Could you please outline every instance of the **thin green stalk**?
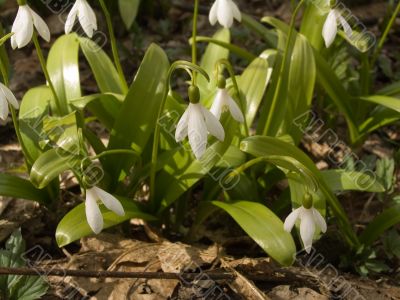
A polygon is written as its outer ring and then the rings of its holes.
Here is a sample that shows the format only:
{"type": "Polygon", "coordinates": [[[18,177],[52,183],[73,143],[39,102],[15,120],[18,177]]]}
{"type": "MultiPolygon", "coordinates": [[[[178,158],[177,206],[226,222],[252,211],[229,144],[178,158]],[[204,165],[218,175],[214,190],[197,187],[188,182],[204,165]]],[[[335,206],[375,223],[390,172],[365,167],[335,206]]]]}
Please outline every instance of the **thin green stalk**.
{"type": "MultiPolygon", "coordinates": [[[[197,65],[197,28],[199,9],[199,0],[195,0],[194,9],[193,23],[192,36],[192,63],[195,65],[197,65]]],[[[192,85],[196,85],[196,78],[197,74],[195,73],[194,72],[192,79],[192,85]]]]}
{"type": "Polygon", "coordinates": [[[371,61],[371,67],[375,66],[376,62],[381,51],[386,41],[388,35],[390,31],[393,26],[398,14],[399,14],[400,10],[400,1],[399,1],[395,10],[391,18],[388,23],[382,36],[373,54],[371,61]]]}
{"type": "Polygon", "coordinates": [[[128,90],[128,86],[127,83],[122,67],[119,56],[118,51],[115,35],[110,14],[103,0],[99,0],[102,9],[105,16],[108,29],[110,38],[112,51],[114,62],[122,84],[124,88],[124,89],[125,94],[128,90]]]}
{"type": "MultiPolygon", "coordinates": [[[[18,141],[21,146],[22,151],[28,168],[29,170],[34,160],[30,157],[29,153],[23,143],[22,138],[20,131],[19,123],[18,119],[17,114],[14,107],[10,104],[9,107],[11,114],[14,127],[17,137],[18,141]]],[[[3,63],[4,62],[0,60],[0,69],[3,79],[5,86],[9,87],[9,78],[8,80],[6,69],[3,63]]]]}
{"type": "Polygon", "coordinates": [[[273,120],[272,115],[275,113],[275,109],[279,100],[279,97],[281,89],[283,79],[282,78],[285,69],[288,62],[288,57],[289,57],[288,53],[290,49],[290,44],[294,30],[295,22],[300,9],[304,3],[305,0],[301,0],[294,11],[291,19],[289,32],[288,34],[284,55],[279,74],[277,85],[274,96],[272,100],[271,107],[269,113],[269,115],[266,121],[265,132],[268,132],[271,126],[272,118],[273,120]]]}
{"type": "Polygon", "coordinates": [[[47,69],[46,61],[45,59],[41,48],[37,37],[37,35],[34,31],[32,39],[35,46],[36,50],[42,70],[45,76],[47,82],[53,95],[57,109],[59,113],[59,114],[63,114],[63,111],[61,103],[59,98],[57,94],[51,79],[47,69]]]}

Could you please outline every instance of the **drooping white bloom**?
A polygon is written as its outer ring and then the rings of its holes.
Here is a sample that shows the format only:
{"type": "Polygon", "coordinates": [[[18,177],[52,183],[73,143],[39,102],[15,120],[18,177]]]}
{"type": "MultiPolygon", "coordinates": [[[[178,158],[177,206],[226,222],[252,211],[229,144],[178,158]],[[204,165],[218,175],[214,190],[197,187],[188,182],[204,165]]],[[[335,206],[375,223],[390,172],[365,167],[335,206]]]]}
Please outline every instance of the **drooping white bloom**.
{"type": "Polygon", "coordinates": [[[9,104],[13,106],[15,109],[19,109],[19,104],[15,97],[11,91],[11,90],[7,88],[4,84],[0,83],[0,119],[5,120],[6,120],[7,117],[9,112],[9,104]]]}
{"type": "Polygon", "coordinates": [[[352,37],[353,32],[350,25],[349,24],[346,20],[341,14],[339,10],[335,9],[331,9],[328,15],[323,28],[323,39],[324,37],[326,47],[329,48],[333,42],[337,34],[339,24],[341,25],[346,35],[349,39],[352,37]]]}
{"type": "Polygon", "coordinates": [[[112,211],[116,214],[120,216],[125,215],[124,209],[119,201],[112,195],[101,189],[97,187],[92,187],[86,191],[86,195],[85,208],[87,221],[89,225],[93,232],[97,234],[101,232],[103,228],[104,221],[99,207],[98,201],[101,201],[108,209],[112,211]]]}
{"type": "Polygon", "coordinates": [[[32,38],[34,27],[35,27],[38,33],[45,41],[50,42],[50,31],[47,25],[42,18],[27,5],[21,5],[19,7],[17,15],[11,30],[14,34],[11,38],[11,44],[13,49],[22,48],[28,44],[32,38]]]}
{"type": "Polygon", "coordinates": [[[314,234],[316,229],[316,224],[322,232],[325,233],[327,229],[326,221],[319,212],[319,211],[312,207],[308,209],[302,206],[295,210],[285,219],[284,226],[285,231],[290,232],[296,223],[297,219],[300,219],[300,235],[307,253],[310,253],[312,245],[313,239],[314,234]]]}
{"type": "Polygon", "coordinates": [[[71,32],[73,27],[75,23],[76,17],[78,17],[79,22],[87,36],[91,38],[93,37],[93,33],[97,28],[97,19],[95,14],[93,10],[86,0],[76,0],[76,1],[68,15],[65,25],[65,33],[68,34],[71,32]]]}
{"type": "Polygon", "coordinates": [[[242,112],[236,102],[231,97],[226,89],[218,88],[213,104],[210,110],[213,115],[218,119],[220,119],[222,112],[229,110],[229,111],[234,119],[239,122],[242,123],[244,122],[244,117],[242,112]]]}
{"type": "Polygon", "coordinates": [[[196,104],[190,103],[187,109],[181,118],[177,126],[175,136],[176,141],[180,142],[188,136],[190,145],[194,154],[198,160],[201,158],[206,150],[208,133],[214,136],[222,142],[225,138],[225,133],[221,124],[215,116],[199,103],[196,104]]]}
{"type": "Polygon", "coordinates": [[[211,25],[215,25],[218,21],[222,26],[226,28],[230,28],[233,24],[234,19],[240,22],[242,18],[241,13],[237,5],[231,0],[216,0],[211,8],[209,15],[209,20],[211,25]]]}

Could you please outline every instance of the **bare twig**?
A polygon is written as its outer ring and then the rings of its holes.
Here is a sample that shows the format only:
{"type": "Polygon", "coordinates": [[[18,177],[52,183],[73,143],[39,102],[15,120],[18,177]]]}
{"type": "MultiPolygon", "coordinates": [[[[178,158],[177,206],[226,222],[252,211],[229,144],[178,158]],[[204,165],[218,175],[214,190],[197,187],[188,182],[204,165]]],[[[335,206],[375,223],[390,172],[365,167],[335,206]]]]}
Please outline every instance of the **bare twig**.
{"type": "Polygon", "coordinates": [[[218,280],[230,280],[235,278],[235,275],[229,272],[218,272],[190,273],[175,273],[153,272],[127,272],[105,271],[72,270],[62,269],[54,269],[38,268],[0,268],[0,275],[15,275],[38,276],[48,276],[63,277],[67,276],[76,277],[99,278],[137,278],[152,279],[197,280],[203,280],[207,279],[218,280]],[[201,276],[206,275],[208,276],[201,276]]]}

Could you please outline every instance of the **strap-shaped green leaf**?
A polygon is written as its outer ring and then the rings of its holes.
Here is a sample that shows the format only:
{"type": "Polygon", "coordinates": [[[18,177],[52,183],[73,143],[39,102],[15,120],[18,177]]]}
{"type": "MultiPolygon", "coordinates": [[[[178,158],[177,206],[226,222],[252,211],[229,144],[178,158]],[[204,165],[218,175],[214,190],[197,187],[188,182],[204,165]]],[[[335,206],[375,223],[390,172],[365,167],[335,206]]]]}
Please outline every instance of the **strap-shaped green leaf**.
{"type": "Polygon", "coordinates": [[[373,172],[361,172],[341,170],[326,170],[320,172],[324,180],[332,191],[355,191],[374,192],[378,193],[386,191],[385,190],[384,186],[380,183],[373,172]]]}
{"type": "Polygon", "coordinates": [[[37,159],[32,168],[30,175],[30,179],[33,184],[39,188],[43,188],[47,186],[52,180],[58,178],[60,174],[68,170],[76,168],[79,164],[81,159],[78,155],[80,153],[70,153],[66,152],[60,148],[55,148],[57,149],[52,149],[44,153],[37,159]]]}
{"type": "Polygon", "coordinates": [[[123,21],[127,29],[130,29],[137,15],[140,3],[140,0],[119,0],[118,2],[119,6],[119,10],[123,21]]]}
{"type": "MultiPolygon", "coordinates": [[[[168,59],[165,53],[159,46],[152,44],[147,51],[140,67],[131,86],[115,122],[111,135],[108,149],[129,149],[131,148],[139,153],[142,153],[150,138],[158,121],[157,119],[163,97],[167,88],[167,75],[169,67],[168,59]]],[[[113,157],[108,168],[115,180],[119,179],[121,170],[129,167],[132,161],[127,161],[125,157],[113,157]]]]}
{"type": "MultiPolygon", "coordinates": [[[[69,212],[60,222],[56,230],[56,240],[59,247],[63,247],[74,241],[78,240],[82,237],[87,236],[93,233],[90,228],[86,220],[85,209],[85,204],[82,203],[69,212]]],[[[125,215],[123,216],[119,216],[106,208],[102,204],[100,207],[104,221],[104,228],[108,228],[114,226],[130,219],[136,218],[148,221],[153,221],[157,219],[153,216],[142,212],[138,206],[132,200],[124,198],[118,197],[118,199],[124,207],[125,215]]]]}
{"type": "Polygon", "coordinates": [[[47,192],[43,190],[37,189],[32,183],[27,180],[14,176],[4,173],[0,173],[0,195],[10,197],[31,200],[35,201],[39,203],[46,204],[50,202],[47,192]]]}
{"type": "Polygon", "coordinates": [[[223,203],[225,202],[214,201],[213,204],[218,207],[224,210],[234,218],[235,220],[252,239],[267,253],[275,260],[281,264],[287,266],[291,265],[294,262],[296,250],[295,244],[291,235],[284,230],[283,222],[270,210],[265,206],[259,203],[244,201],[240,201],[233,203],[223,203]]]}
{"type": "Polygon", "coordinates": [[[43,118],[48,115],[50,110],[50,102],[53,97],[49,88],[45,86],[40,86],[31,89],[24,95],[20,107],[19,114],[20,130],[22,138],[26,151],[27,159],[32,165],[41,154],[43,150],[39,143],[46,137],[43,131],[43,118]]]}
{"type": "Polygon", "coordinates": [[[71,110],[68,103],[69,100],[81,97],[81,93],[79,69],[78,57],[79,49],[79,43],[77,34],[73,33],[68,35],[64,35],[57,39],[51,48],[49,54],[47,64],[48,71],[53,84],[60,102],[61,115],[67,115],[71,110]]]}
{"type": "Polygon", "coordinates": [[[367,227],[360,236],[360,240],[364,245],[368,246],[372,244],[376,240],[387,230],[396,224],[400,223],[400,205],[397,205],[387,209],[377,216],[373,221],[369,223],[367,227]]]}
{"type": "Polygon", "coordinates": [[[79,40],[80,46],[91,68],[99,88],[102,93],[126,94],[122,83],[121,82],[117,71],[108,55],[101,49],[101,47],[91,40],[87,38],[80,37],[79,40]]]}

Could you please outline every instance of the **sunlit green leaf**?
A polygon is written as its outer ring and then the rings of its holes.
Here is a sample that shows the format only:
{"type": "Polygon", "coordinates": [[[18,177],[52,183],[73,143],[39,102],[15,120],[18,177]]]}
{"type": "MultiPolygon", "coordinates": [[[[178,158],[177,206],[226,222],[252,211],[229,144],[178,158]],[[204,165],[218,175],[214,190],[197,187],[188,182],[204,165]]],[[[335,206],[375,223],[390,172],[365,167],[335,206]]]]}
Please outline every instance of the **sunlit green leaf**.
{"type": "Polygon", "coordinates": [[[285,231],[284,230],[283,222],[271,211],[265,206],[258,203],[243,201],[232,203],[227,203],[216,201],[212,203],[221,208],[231,215],[235,220],[252,239],[267,253],[275,260],[281,264],[287,266],[291,265],[294,261],[296,250],[294,242],[290,234],[285,231]]]}

